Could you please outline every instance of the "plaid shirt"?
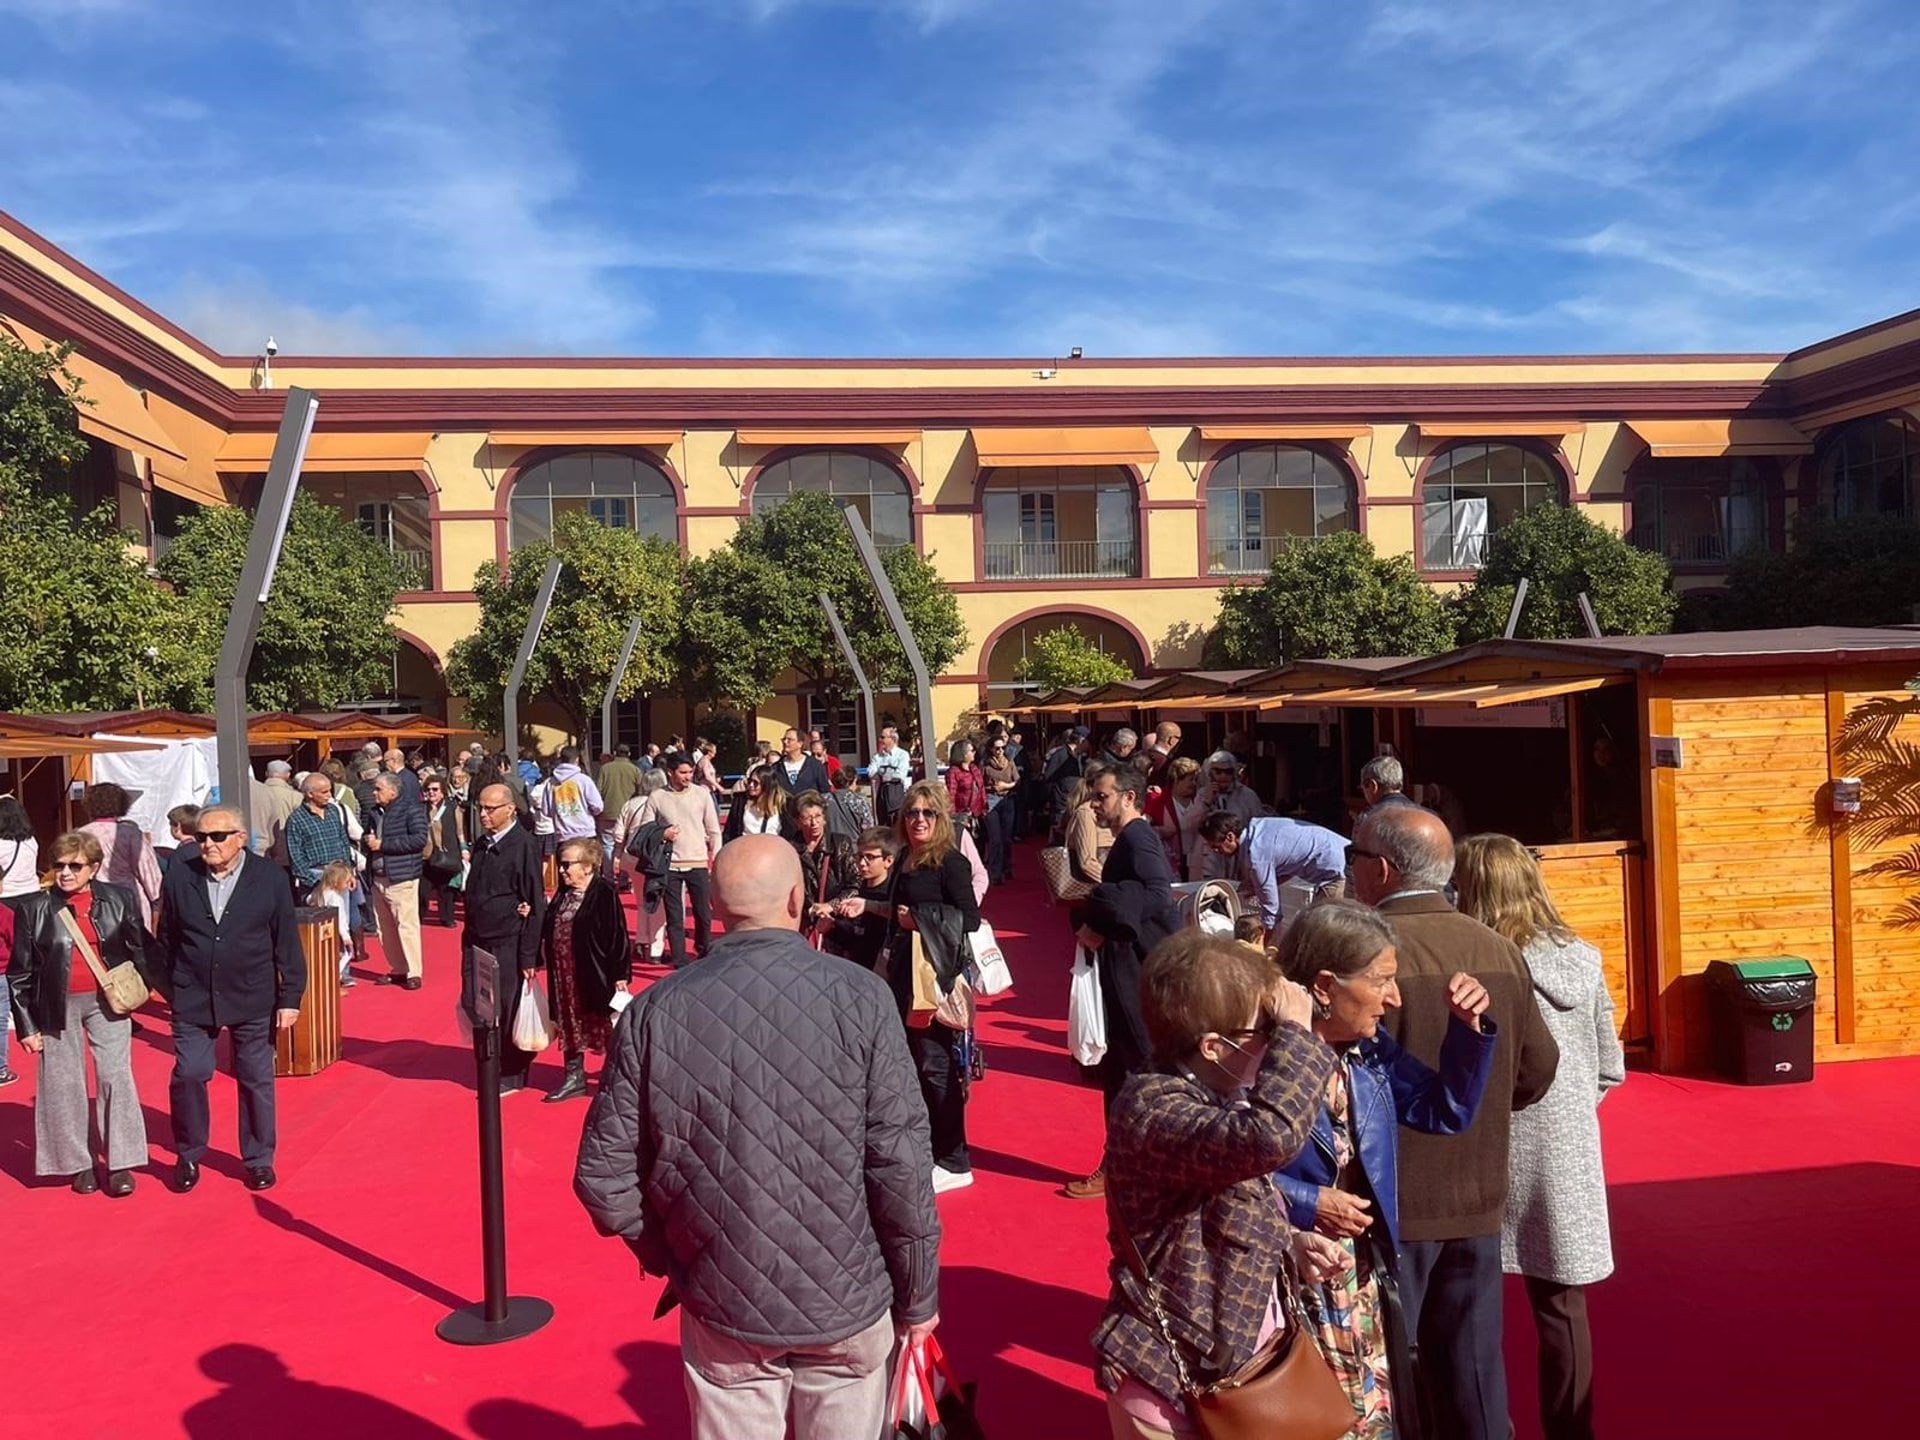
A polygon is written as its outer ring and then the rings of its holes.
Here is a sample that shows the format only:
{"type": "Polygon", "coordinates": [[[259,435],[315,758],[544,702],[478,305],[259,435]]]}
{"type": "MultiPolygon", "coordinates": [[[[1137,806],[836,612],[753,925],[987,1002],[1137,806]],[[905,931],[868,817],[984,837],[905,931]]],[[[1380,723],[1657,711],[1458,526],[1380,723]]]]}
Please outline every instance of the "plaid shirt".
{"type": "Polygon", "coordinates": [[[286,819],[285,835],[290,867],[295,879],[302,888],[310,888],[318,882],[320,867],[335,861],[352,863],[353,858],[343,817],[331,807],[318,816],[303,802],[286,819]]]}

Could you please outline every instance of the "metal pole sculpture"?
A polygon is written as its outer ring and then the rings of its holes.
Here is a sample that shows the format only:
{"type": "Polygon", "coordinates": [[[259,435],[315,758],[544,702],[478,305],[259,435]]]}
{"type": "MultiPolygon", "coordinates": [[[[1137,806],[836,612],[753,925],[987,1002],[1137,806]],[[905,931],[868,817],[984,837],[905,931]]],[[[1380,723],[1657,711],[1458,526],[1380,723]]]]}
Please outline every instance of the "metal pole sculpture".
{"type": "Polygon", "coordinates": [[[924,660],[866,527],[857,511],[849,505],[843,514],[863,563],[877,592],[884,611],[915,676],[918,706],[921,773],[926,778],[935,778],[938,773],[937,761],[933,752],[931,736],[933,721],[930,678],[924,660]]]}
{"type": "Polygon", "coordinates": [[[636,613],[626,633],[620,657],[611,677],[603,699],[601,710],[602,724],[601,750],[606,754],[614,750],[613,713],[618,691],[629,665],[643,625],[643,616],[636,613]]]}
{"type": "Polygon", "coordinates": [[[821,592],[818,597],[836,641],[853,674],[861,693],[866,727],[866,743],[870,751],[878,739],[877,717],[874,693],[831,598],[827,593],[821,592]]]}
{"type": "Polygon", "coordinates": [[[519,751],[518,697],[532,654],[538,643],[562,566],[562,559],[557,555],[550,560],[537,591],[522,640],[503,698],[503,747],[510,761],[518,757],[519,751]]]}
{"type": "Polygon", "coordinates": [[[250,533],[246,553],[214,673],[217,762],[221,804],[232,807],[243,819],[251,813],[247,676],[262,616],[272,586],[306,449],[320,401],[310,390],[296,386],[286,390],[286,404],[250,533]]]}
{"type": "Polygon", "coordinates": [[[1522,614],[1530,583],[1529,578],[1523,576],[1518,582],[1502,638],[1513,639],[1522,614]]]}

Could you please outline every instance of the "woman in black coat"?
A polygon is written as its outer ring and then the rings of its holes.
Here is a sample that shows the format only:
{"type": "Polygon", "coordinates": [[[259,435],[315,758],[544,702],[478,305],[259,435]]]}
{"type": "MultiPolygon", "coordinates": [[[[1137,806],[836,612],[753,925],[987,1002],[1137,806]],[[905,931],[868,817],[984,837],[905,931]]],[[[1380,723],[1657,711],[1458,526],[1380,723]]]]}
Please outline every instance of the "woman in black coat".
{"type": "Polygon", "coordinates": [[[612,1032],[614,995],[627,992],[631,979],[631,945],[617,891],[601,875],[603,852],[596,837],[563,841],[558,853],[559,888],[546,913],[540,952],[547,971],[552,1015],[561,1040],[566,1069],[562,1084],[544,1098],[548,1104],[586,1095],[584,1051],[604,1054],[612,1032]]]}
{"type": "Polygon", "coordinates": [[[130,960],[151,986],[146,947],[147,936],[134,891],[98,880],[104,854],[95,835],[78,830],[60,835],[51,848],[54,887],[14,899],[15,923],[9,974],[15,1027],[23,1047],[39,1058],[35,1105],[35,1171],[40,1176],[68,1175],[75,1193],[90,1194],[100,1189],[89,1133],[86,1057],[91,1052],[97,1081],[92,1115],[106,1150],[108,1195],[122,1198],[134,1190],[132,1170],[147,1163],[146,1126],[130,1063],[131,1019],[110,1009],[64,917],[69,915],[104,971],[130,960]]]}

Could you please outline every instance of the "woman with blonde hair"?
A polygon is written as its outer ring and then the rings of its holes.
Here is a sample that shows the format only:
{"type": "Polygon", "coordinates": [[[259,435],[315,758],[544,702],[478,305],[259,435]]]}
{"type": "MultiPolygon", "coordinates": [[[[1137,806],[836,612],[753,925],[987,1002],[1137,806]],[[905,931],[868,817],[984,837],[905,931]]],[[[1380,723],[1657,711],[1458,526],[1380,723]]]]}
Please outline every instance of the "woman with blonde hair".
{"type": "Polygon", "coordinates": [[[768,834],[784,836],[788,833],[785,821],[785,794],[773,780],[771,767],[757,766],[744,775],[741,792],[734,797],[723,831],[723,844],[744,834],[768,834]]]}
{"type": "Polygon", "coordinates": [[[1091,803],[1094,782],[1112,767],[1099,764],[1089,764],[1071,792],[1063,813],[1064,843],[1074,877],[1090,884],[1101,882],[1104,862],[1115,841],[1114,833],[1101,822],[1091,803]]]}
{"type": "Polygon", "coordinates": [[[100,879],[105,854],[95,834],[83,829],[60,834],[50,849],[53,887],[13,900],[16,916],[9,974],[14,1024],[22,1046],[39,1058],[39,1073],[34,1104],[35,1174],[69,1177],[72,1191],[86,1195],[100,1190],[89,1124],[86,1060],[91,1055],[97,1083],[91,1114],[106,1158],[108,1195],[119,1199],[134,1191],[133,1170],[147,1163],[146,1127],[130,1061],[132,1021],[107,1005],[93,962],[104,972],[129,961],[151,986],[158,978],[148,970],[147,937],[135,891],[100,879]]]}
{"type": "Polygon", "coordinates": [[[1597,1107],[1607,1091],[1625,1080],[1624,1060],[1599,952],[1576,935],[1557,911],[1533,853],[1509,836],[1488,834],[1465,837],[1457,847],[1454,877],[1461,910],[1521,947],[1532,975],[1536,1004],[1560,1051],[1559,1065],[1550,1089],[1539,1102],[1513,1114],[1510,1147],[1510,1185],[1502,1232],[1503,1269],[1523,1276],[1539,1339],[1539,1389],[1543,1432],[1551,1440],[1593,1436],[1592,1351],[1584,1288],[1613,1271],[1597,1107]]]}
{"type": "Polygon", "coordinates": [[[917,933],[942,995],[950,997],[969,961],[968,938],[981,922],[970,863],[959,847],[943,784],[922,780],[906,789],[896,823],[903,850],[893,872],[891,898],[893,927],[886,942],[887,974],[907,1026],[907,1037],[929,1113],[936,1193],[972,1184],[965,1126],[968,1062],[960,1052],[969,1033],[913,1012],[913,941],[917,933]]]}

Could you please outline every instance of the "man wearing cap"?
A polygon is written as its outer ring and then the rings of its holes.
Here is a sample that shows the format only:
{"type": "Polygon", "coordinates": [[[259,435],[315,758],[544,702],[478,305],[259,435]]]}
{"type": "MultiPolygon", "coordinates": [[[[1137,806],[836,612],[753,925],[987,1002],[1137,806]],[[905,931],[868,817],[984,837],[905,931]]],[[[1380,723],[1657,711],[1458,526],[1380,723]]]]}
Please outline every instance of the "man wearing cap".
{"type": "MultiPolygon", "coordinates": [[[[1212,753],[1205,762],[1203,782],[1195,801],[1207,813],[1223,812],[1237,816],[1245,822],[1270,813],[1251,788],[1241,782],[1242,765],[1233,753],[1224,749],[1212,753]]],[[[1193,879],[1233,879],[1236,866],[1232,858],[1209,847],[1202,857],[1202,873],[1193,879]]]]}

